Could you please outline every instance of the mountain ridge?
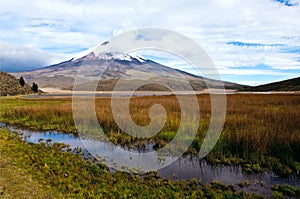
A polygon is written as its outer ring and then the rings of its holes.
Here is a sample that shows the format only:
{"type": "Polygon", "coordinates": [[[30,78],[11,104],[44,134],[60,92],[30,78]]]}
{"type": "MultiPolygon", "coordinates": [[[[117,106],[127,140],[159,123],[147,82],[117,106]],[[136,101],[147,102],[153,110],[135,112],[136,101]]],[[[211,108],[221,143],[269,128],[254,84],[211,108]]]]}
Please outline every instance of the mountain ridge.
{"type": "Polygon", "coordinates": [[[300,91],[300,77],[295,77],[297,78],[293,78],[281,81],[275,82],[270,83],[257,86],[251,87],[244,89],[240,90],[243,91],[254,91],[259,92],[276,91],[300,91]]]}
{"type": "MultiPolygon", "coordinates": [[[[40,87],[50,87],[69,90],[72,90],[76,78],[77,83],[79,84],[78,88],[85,90],[90,90],[91,82],[98,81],[98,77],[102,75],[97,87],[97,90],[112,90],[116,84],[118,79],[122,78],[126,85],[128,90],[133,89],[133,85],[138,81],[145,79],[160,83],[165,83],[179,89],[186,90],[188,86],[181,86],[182,78],[189,82],[194,90],[199,91],[207,88],[206,82],[213,88],[221,88],[223,83],[226,89],[232,89],[236,90],[246,88],[246,86],[228,82],[224,82],[203,77],[194,75],[180,70],[171,68],[148,59],[136,54],[126,54],[115,52],[111,52],[101,53],[97,56],[92,52],[82,57],[77,59],[72,58],[66,61],[41,68],[33,70],[16,73],[11,73],[16,77],[23,76],[27,82],[37,82],[40,87]],[[85,67],[82,71],[81,69],[82,74],[77,74],[79,67],[85,67]]],[[[141,90],[152,90],[156,91],[161,90],[166,91],[160,86],[154,84],[151,86],[147,86],[139,88],[141,90]]]]}

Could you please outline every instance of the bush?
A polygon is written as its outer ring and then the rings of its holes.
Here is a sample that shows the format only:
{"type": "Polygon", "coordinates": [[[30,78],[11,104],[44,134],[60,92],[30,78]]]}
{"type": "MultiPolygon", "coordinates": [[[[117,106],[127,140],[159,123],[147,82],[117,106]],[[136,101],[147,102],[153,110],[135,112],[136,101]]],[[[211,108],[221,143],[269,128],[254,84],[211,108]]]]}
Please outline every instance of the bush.
{"type": "Polygon", "coordinates": [[[23,77],[21,76],[19,80],[19,84],[23,87],[25,85],[25,81],[23,77]]]}
{"type": "Polygon", "coordinates": [[[31,91],[38,92],[38,85],[35,83],[33,83],[31,89],[33,90],[31,91]]]}

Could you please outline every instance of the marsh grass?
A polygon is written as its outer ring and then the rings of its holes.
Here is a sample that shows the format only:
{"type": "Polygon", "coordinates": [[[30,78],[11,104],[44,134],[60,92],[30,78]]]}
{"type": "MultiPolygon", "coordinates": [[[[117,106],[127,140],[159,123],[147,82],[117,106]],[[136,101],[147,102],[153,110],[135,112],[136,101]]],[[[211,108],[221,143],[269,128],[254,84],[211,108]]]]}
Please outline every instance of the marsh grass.
{"type": "MultiPolygon", "coordinates": [[[[220,163],[234,165],[242,165],[245,171],[249,172],[254,171],[260,172],[263,168],[267,168],[279,174],[289,174],[293,173],[299,175],[300,171],[300,110],[300,95],[294,94],[272,94],[266,95],[250,94],[227,95],[227,116],[222,134],[213,150],[206,158],[212,163],[220,163]]],[[[0,121],[31,128],[37,128],[43,130],[49,130],[53,129],[71,133],[76,131],[73,120],[72,113],[71,98],[28,99],[18,98],[1,98],[0,113],[0,121]]],[[[173,137],[176,133],[180,125],[181,112],[176,96],[170,96],[133,97],[130,101],[130,111],[132,120],[137,124],[142,126],[149,124],[150,120],[148,113],[150,107],[154,104],[160,104],[165,107],[167,114],[167,120],[160,133],[155,136],[147,140],[156,144],[156,149],[165,146],[173,137]]],[[[145,139],[138,139],[122,132],[114,120],[111,110],[111,98],[96,98],[95,104],[97,117],[100,124],[106,134],[113,143],[123,145],[129,147],[143,147],[147,144],[145,139]]],[[[199,123],[198,133],[191,146],[189,152],[197,152],[200,148],[208,128],[210,119],[211,104],[209,95],[198,95],[198,99],[201,115],[201,119],[199,123]]],[[[184,100],[189,100],[187,95],[184,100]]]]}
{"type": "Polygon", "coordinates": [[[282,196],[283,199],[283,196],[294,197],[295,197],[295,198],[300,196],[300,189],[299,189],[296,187],[289,185],[284,185],[279,184],[272,186],[273,194],[274,195],[282,196]]]}
{"type": "MultiPolygon", "coordinates": [[[[20,135],[11,133],[9,131],[0,129],[0,147],[1,157],[9,158],[10,162],[14,164],[17,170],[21,170],[25,174],[26,180],[18,183],[22,186],[27,183],[27,186],[34,185],[30,180],[31,178],[38,182],[39,189],[52,190],[51,195],[47,193],[46,197],[61,198],[221,198],[263,198],[263,196],[249,194],[235,191],[234,186],[226,186],[220,183],[213,183],[205,185],[201,184],[199,180],[183,181],[173,181],[169,179],[161,179],[154,173],[145,174],[144,178],[123,172],[110,173],[105,165],[91,162],[87,160],[83,160],[81,155],[61,151],[62,148],[67,147],[63,144],[53,143],[52,145],[42,142],[38,144],[28,143],[20,139],[20,135]]],[[[35,198],[42,197],[42,195],[35,196],[35,192],[27,193],[26,198],[35,198]]],[[[14,189],[13,185],[5,184],[4,194],[8,195],[7,190],[14,189]]],[[[13,172],[6,180],[10,180],[17,175],[13,172]]],[[[17,195],[17,199],[25,195],[17,195]]]]}

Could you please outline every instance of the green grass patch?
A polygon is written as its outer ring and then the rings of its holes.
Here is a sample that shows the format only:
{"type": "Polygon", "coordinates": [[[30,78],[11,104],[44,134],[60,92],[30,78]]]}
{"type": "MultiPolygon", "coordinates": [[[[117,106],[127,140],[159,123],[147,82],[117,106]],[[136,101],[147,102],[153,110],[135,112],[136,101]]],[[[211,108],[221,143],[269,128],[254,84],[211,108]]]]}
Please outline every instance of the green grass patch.
{"type": "Polygon", "coordinates": [[[274,195],[277,194],[275,195],[280,195],[292,197],[300,197],[300,190],[296,187],[294,187],[290,185],[281,185],[277,184],[279,185],[274,185],[272,188],[273,192],[275,192],[274,195]]]}

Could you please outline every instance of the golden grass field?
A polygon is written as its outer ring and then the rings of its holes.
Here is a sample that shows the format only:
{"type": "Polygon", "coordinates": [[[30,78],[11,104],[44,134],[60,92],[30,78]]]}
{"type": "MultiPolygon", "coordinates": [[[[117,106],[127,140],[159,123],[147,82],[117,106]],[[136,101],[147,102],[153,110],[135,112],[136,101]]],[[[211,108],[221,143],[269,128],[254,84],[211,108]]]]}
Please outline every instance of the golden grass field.
{"type": "MultiPolygon", "coordinates": [[[[225,124],[220,138],[217,144],[207,158],[211,163],[240,164],[244,164],[248,163],[255,166],[254,170],[260,171],[263,168],[267,168],[281,174],[300,173],[300,94],[270,94],[266,95],[258,94],[234,94],[232,95],[227,95],[227,112],[225,124]]],[[[63,97],[59,98],[44,98],[36,99],[14,98],[5,98],[1,99],[0,120],[12,124],[30,128],[35,128],[45,130],[49,130],[53,129],[70,133],[76,132],[72,114],[72,102],[70,97],[63,97]]],[[[176,96],[156,96],[134,97],[130,99],[130,111],[133,121],[140,125],[147,125],[150,121],[148,113],[149,108],[154,104],[160,104],[164,106],[168,115],[167,120],[161,132],[149,140],[156,142],[158,147],[162,147],[172,139],[176,132],[180,123],[181,111],[176,96]]],[[[143,146],[139,140],[123,133],[118,127],[113,118],[111,110],[111,98],[98,97],[95,101],[98,120],[107,135],[114,143],[124,145],[138,147],[143,146]]],[[[188,152],[197,152],[200,148],[209,124],[210,118],[210,95],[197,95],[198,100],[201,113],[201,119],[199,122],[198,134],[192,144],[188,152]]],[[[186,96],[187,101],[189,96],[186,96]]]]}

